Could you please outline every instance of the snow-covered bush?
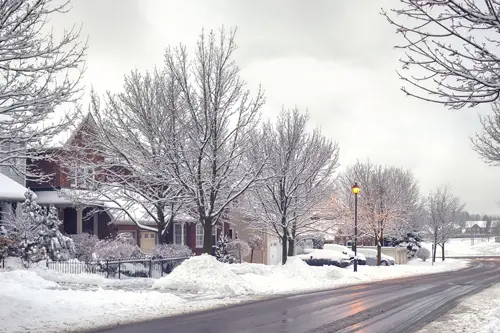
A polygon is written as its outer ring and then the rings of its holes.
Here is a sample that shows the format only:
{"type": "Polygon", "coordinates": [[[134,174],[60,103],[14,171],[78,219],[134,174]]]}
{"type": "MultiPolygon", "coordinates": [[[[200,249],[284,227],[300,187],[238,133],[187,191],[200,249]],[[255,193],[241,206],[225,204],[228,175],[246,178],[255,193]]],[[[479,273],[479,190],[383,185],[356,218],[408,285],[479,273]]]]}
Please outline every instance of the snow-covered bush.
{"type": "Polygon", "coordinates": [[[313,249],[323,249],[324,245],[325,239],[323,236],[319,235],[317,236],[316,236],[312,239],[313,243],[313,249]]]}
{"type": "Polygon", "coordinates": [[[215,256],[217,260],[223,263],[235,263],[236,261],[235,257],[229,252],[228,247],[228,241],[227,237],[221,234],[217,242],[216,248],[215,251],[215,256]]]}
{"type": "Polygon", "coordinates": [[[248,256],[250,253],[251,249],[247,242],[244,241],[240,239],[234,239],[227,244],[227,247],[228,253],[232,255],[237,262],[242,263],[244,257],[248,256]]]}
{"type": "Polygon", "coordinates": [[[143,258],[144,255],[140,248],[134,243],[132,243],[128,237],[119,234],[119,236],[114,239],[107,239],[101,240],[96,244],[95,255],[95,259],[100,260],[107,260],[130,259],[136,259],[143,258]]]}
{"type": "Polygon", "coordinates": [[[192,250],[188,247],[184,245],[174,244],[159,244],[155,246],[152,252],[152,257],[155,259],[161,259],[178,258],[189,257],[193,255],[192,250]]]}
{"type": "Polygon", "coordinates": [[[430,256],[430,252],[429,249],[425,248],[426,247],[422,247],[417,251],[416,252],[416,257],[417,257],[423,261],[425,262],[430,256]]]}
{"type": "Polygon", "coordinates": [[[97,236],[91,234],[85,233],[73,235],[71,237],[73,241],[75,249],[75,256],[79,261],[89,262],[93,260],[93,256],[96,250],[99,240],[97,236]]]}
{"type": "Polygon", "coordinates": [[[407,258],[411,260],[415,257],[416,253],[421,247],[422,238],[421,237],[417,232],[410,232],[405,235],[405,236],[395,240],[394,243],[397,247],[401,247],[406,248],[407,252],[407,258]]]}
{"type": "Polygon", "coordinates": [[[250,262],[253,262],[254,251],[260,251],[264,250],[264,243],[263,238],[258,235],[254,235],[256,234],[252,235],[249,238],[248,244],[251,250],[250,255],[250,262]]]}

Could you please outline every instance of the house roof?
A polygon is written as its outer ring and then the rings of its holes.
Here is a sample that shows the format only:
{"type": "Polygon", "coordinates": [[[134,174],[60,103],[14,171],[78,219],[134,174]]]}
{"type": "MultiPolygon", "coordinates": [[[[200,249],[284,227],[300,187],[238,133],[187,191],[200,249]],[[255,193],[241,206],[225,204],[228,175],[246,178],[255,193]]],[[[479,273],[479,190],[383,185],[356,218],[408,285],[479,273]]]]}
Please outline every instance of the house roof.
{"type": "Polygon", "coordinates": [[[500,226],[500,220],[494,220],[492,221],[491,222],[490,228],[491,226],[491,228],[495,228],[499,226],[500,226]]]}
{"type": "Polygon", "coordinates": [[[466,221],[466,228],[471,228],[475,225],[476,225],[481,228],[486,228],[487,224],[487,221],[466,221]]]}
{"type": "MultiPolygon", "coordinates": [[[[28,190],[27,188],[5,175],[0,172],[0,201],[11,201],[20,202],[25,201],[25,194],[28,190]]],[[[37,198],[35,194],[35,199],[37,198]]]]}

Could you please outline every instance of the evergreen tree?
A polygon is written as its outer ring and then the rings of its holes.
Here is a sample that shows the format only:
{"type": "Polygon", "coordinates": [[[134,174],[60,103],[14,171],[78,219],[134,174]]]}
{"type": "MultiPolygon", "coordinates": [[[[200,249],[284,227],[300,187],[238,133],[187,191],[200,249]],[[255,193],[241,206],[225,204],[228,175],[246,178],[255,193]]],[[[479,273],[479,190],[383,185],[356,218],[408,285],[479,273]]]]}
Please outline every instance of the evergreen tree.
{"type": "Polygon", "coordinates": [[[40,261],[46,258],[46,252],[44,247],[40,244],[41,238],[41,227],[44,217],[41,207],[34,201],[34,194],[31,190],[25,193],[25,200],[21,206],[21,212],[20,217],[12,219],[12,232],[15,242],[12,246],[14,254],[18,255],[21,259],[25,267],[29,267],[32,263],[40,261]]]}
{"type": "Polygon", "coordinates": [[[61,233],[59,228],[62,223],[58,217],[57,209],[53,206],[51,206],[46,213],[43,219],[39,234],[40,234],[40,244],[46,251],[48,258],[54,261],[59,260],[67,260],[73,258],[75,254],[75,250],[73,242],[71,238],[65,236],[61,233]]]}
{"type": "Polygon", "coordinates": [[[402,247],[406,248],[407,252],[407,258],[411,260],[412,259],[414,258],[417,252],[422,246],[421,247],[422,238],[419,234],[419,233],[415,231],[407,233],[404,237],[402,237],[394,240],[393,244],[398,247],[402,247]]]}
{"type": "Polygon", "coordinates": [[[236,258],[231,254],[228,248],[228,240],[226,236],[224,236],[221,232],[221,234],[217,242],[215,253],[215,256],[217,260],[223,263],[229,263],[231,264],[236,262],[236,258]]]}

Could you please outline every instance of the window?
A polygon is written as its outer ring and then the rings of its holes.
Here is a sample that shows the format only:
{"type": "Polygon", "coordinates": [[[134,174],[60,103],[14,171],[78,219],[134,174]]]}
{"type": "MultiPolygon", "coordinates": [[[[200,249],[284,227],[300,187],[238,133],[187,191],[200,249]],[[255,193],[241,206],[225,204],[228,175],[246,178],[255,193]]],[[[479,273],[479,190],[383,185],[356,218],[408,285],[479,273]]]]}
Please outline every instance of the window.
{"type": "Polygon", "coordinates": [[[229,238],[232,239],[233,239],[233,230],[231,227],[229,230],[229,238]]]}
{"type": "Polygon", "coordinates": [[[154,239],[155,238],[155,234],[153,233],[151,233],[150,236],[151,239],[154,239]]]}
{"type": "Polygon", "coordinates": [[[212,247],[216,247],[217,245],[217,228],[218,230],[217,226],[213,226],[212,229],[212,247]]]}
{"type": "Polygon", "coordinates": [[[182,238],[184,238],[184,244],[188,243],[187,242],[187,229],[186,227],[182,228],[182,225],[179,223],[174,223],[174,240],[173,238],[174,244],[183,244],[182,242],[182,238]],[[182,229],[184,229],[183,232],[183,236],[182,233],[182,229]]]}
{"type": "Polygon", "coordinates": [[[94,168],[92,167],[75,167],[74,169],[70,171],[69,176],[70,186],[73,187],[87,187],[89,186],[91,181],[95,179],[95,175],[94,168]]]}
{"type": "Polygon", "coordinates": [[[149,234],[147,233],[143,233],[145,234],[141,234],[141,237],[146,238],[148,238],[149,234]]]}
{"type": "Polygon", "coordinates": [[[196,248],[201,248],[203,247],[204,239],[204,231],[203,226],[201,223],[197,223],[199,224],[196,224],[196,248]]]}

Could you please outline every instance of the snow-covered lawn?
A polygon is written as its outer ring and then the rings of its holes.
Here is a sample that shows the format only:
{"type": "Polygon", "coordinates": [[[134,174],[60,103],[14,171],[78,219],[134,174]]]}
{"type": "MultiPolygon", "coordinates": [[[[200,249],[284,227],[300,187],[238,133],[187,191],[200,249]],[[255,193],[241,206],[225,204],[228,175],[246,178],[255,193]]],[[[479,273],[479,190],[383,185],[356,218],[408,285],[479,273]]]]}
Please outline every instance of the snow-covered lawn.
{"type": "Polygon", "coordinates": [[[460,333],[466,332],[483,333],[496,333],[500,331],[500,283],[487,289],[482,292],[466,298],[461,301],[457,306],[435,321],[421,329],[418,333],[432,333],[437,332],[460,333]]]}
{"type": "MultiPolygon", "coordinates": [[[[451,239],[446,243],[445,248],[445,256],[469,256],[473,255],[482,256],[491,256],[500,255],[500,243],[496,243],[493,236],[490,240],[477,238],[473,241],[469,238],[459,238],[451,239]]],[[[441,255],[441,249],[442,248],[438,247],[437,252],[437,256],[440,257],[441,255]]],[[[430,249],[431,249],[431,245],[427,243],[424,245],[430,249]]]]}
{"type": "Polygon", "coordinates": [[[179,266],[168,276],[157,280],[145,279],[112,280],[99,276],[87,274],[63,274],[40,267],[29,270],[0,271],[0,332],[51,332],[78,331],[94,327],[112,325],[201,310],[279,294],[292,293],[338,287],[344,285],[405,276],[456,270],[466,266],[468,262],[461,260],[451,260],[431,266],[430,262],[413,261],[408,265],[385,267],[359,266],[359,273],[352,273],[352,267],[344,269],[333,267],[311,267],[297,258],[291,258],[286,266],[268,266],[256,264],[238,264],[230,265],[220,263],[210,256],[203,255],[189,259],[179,266]]]}

